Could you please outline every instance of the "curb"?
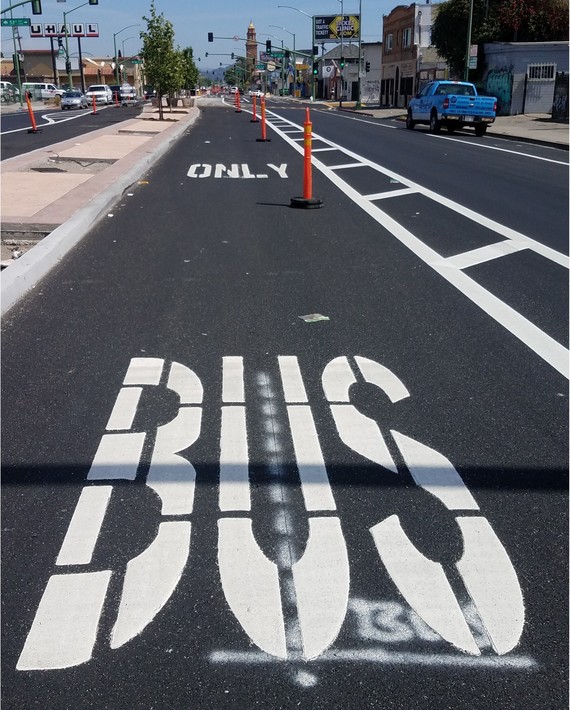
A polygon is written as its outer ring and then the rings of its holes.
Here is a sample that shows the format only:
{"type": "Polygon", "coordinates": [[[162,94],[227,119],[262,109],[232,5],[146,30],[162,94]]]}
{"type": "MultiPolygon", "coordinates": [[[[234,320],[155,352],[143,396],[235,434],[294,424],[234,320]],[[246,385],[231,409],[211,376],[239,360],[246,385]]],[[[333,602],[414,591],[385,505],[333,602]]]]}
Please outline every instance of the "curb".
{"type": "Polygon", "coordinates": [[[146,154],[129,170],[105,190],[94,197],[87,206],[81,208],[68,220],[56,228],[33,248],[0,273],[0,316],[4,315],[46,275],[102,218],[123,192],[168,151],[172,145],[199,117],[199,111],[187,121],[179,121],[171,134],[150,153],[146,154]]]}

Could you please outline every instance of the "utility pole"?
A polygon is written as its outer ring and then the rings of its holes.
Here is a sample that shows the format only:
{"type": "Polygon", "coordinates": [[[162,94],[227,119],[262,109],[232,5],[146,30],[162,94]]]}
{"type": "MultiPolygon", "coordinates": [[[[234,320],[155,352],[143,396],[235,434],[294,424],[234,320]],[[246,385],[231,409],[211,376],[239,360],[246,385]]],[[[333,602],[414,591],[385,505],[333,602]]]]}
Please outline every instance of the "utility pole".
{"type": "Polygon", "coordinates": [[[472,24],[473,14],[474,0],[470,0],[469,16],[468,23],[467,39],[465,59],[464,81],[468,81],[469,76],[469,72],[470,50],[471,44],[472,24]]]}

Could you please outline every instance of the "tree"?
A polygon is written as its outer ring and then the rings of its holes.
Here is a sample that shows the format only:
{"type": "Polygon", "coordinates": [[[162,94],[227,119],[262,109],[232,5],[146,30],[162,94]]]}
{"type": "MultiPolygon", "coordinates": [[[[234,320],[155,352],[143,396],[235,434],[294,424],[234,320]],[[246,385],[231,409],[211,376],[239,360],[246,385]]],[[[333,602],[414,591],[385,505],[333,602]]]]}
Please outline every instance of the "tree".
{"type": "MultiPolygon", "coordinates": [[[[568,41],[568,0],[474,0],[473,9],[472,44],[496,41],[568,41]]],[[[432,43],[439,55],[447,61],[453,74],[460,75],[465,65],[468,18],[470,0],[449,0],[439,5],[432,29],[432,43]]]]}
{"type": "Polygon", "coordinates": [[[181,87],[183,80],[183,64],[180,52],[174,49],[174,31],[172,23],[164,18],[163,13],[157,14],[154,1],[152,0],[150,8],[150,18],[143,16],[143,20],[147,23],[147,30],[140,33],[143,44],[142,55],[147,82],[153,86],[156,91],[159,109],[159,120],[163,120],[162,97],[177,90],[181,87]]]}
{"type": "Polygon", "coordinates": [[[183,66],[183,87],[188,90],[195,88],[199,82],[199,71],[193,59],[193,51],[191,47],[187,47],[181,51],[183,66]]]}

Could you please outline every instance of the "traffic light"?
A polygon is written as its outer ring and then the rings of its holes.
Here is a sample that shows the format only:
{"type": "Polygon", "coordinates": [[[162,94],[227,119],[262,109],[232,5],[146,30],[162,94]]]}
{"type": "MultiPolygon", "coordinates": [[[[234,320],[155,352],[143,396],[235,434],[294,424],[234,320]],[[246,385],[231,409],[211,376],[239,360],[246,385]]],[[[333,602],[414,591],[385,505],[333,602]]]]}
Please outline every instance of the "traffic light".
{"type": "Polygon", "coordinates": [[[208,42],[213,42],[214,40],[213,32],[209,32],[208,35],[208,42]]]}
{"type": "Polygon", "coordinates": [[[267,40],[266,43],[266,53],[271,53],[272,49],[271,40],[267,40]]]}
{"type": "Polygon", "coordinates": [[[343,69],[345,65],[345,61],[344,57],[340,57],[340,68],[343,69]]]}
{"type": "Polygon", "coordinates": [[[58,48],[61,49],[63,48],[63,39],[60,35],[57,39],[58,39],[58,48]]]}
{"type": "Polygon", "coordinates": [[[313,56],[317,56],[318,54],[318,46],[316,45],[314,46],[313,47],[313,56]]]}
{"type": "Polygon", "coordinates": [[[234,60],[234,52],[232,52],[231,55],[231,59],[234,60]]]}
{"type": "Polygon", "coordinates": [[[42,13],[41,0],[32,0],[32,14],[37,15],[41,15],[42,13]]]}
{"type": "Polygon", "coordinates": [[[206,52],[205,55],[205,57],[208,57],[208,52],[206,52]]]}
{"type": "Polygon", "coordinates": [[[89,5],[98,5],[98,0],[89,0],[89,5]]]}
{"type": "Polygon", "coordinates": [[[290,57],[290,52],[289,50],[285,50],[284,57],[287,61],[290,57]]]}
{"type": "Polygon", "coordinates": [[[366,62],[365,67],[365,71],[368,73],[370,70],[370,62],[366,62]]]}
{"type": "Polygon", "coordinates": [[[71,61],[66,61],[65,66],[65,70],[67,74],[71,74],[72,69],[71,65],[71,61]]]}
{"type": "Polygon", "coordinates": [[[318,75],[318,67],[316,63],[314,63],[313,66],[313,75],[316,76],[318,75]]]}

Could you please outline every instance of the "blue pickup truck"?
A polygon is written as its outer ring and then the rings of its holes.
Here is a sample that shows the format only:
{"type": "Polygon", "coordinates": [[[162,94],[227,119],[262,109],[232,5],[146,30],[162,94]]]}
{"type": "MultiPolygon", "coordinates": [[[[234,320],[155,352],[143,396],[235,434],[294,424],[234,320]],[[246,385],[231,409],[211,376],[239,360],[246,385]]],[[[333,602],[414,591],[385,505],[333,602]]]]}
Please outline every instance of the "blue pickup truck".
{"type": "Polygon", "coordinates": [[[438,133],[443,125],[451,133],[465,126],[473,126],[477,136],[484,136],[487,126],[494,122],[496,113],[497,101],[495,97],[479,96],[474,85],[468,82],[450,81],[433,81],[426,85],[418,95],[410,101],[407,112],[406,127],[411,130],[417,124],[428,124],[431,133],[438,133]]]}

